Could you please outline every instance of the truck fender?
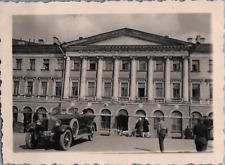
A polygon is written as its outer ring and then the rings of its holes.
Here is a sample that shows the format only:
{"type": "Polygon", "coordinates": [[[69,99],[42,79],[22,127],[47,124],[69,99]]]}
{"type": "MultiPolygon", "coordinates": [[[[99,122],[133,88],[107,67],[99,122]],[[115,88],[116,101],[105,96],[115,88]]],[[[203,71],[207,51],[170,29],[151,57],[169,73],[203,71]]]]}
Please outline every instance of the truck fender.
{"type": "Polygon", "coordinates": [[[71,128],[67,125],[62,125],[58,128],[57,132],[62,133],[66,131],[68,128],[71,132],[71,128]]]}

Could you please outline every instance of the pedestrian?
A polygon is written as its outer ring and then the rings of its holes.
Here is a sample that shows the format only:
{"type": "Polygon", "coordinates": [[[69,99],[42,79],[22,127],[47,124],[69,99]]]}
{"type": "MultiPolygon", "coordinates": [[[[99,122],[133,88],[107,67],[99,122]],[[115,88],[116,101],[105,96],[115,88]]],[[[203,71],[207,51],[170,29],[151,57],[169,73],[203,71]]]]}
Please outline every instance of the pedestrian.
{"type": "Polygon", "coordinates": [[[192,133],[191,129],[187,126],[184,132],[185,138],[186,139],[191,139],[192,137],[192,133]]]}
{"type": "Polygon", "coordinates": [[[193,132],[195,137],[195,143],[197,152],[203,152],[207,150],[207,146],[209,138],[209,133],[208,129],[203,122],[203,118],[199,118],[197,119],[198,123],[194,126],[193,132]]]}
{"type": "Polygon", "coordinates": [[[142,118],[139,118],[138,121],[135,126],[136,132],[138,137],[142,137],[143,127],[143,122],[142,118]]]}
{"type": "Polygon", "coordinates": [[[149,137],[149,125],[148,118],[146,117],[144,118],[143,127],[143,137],[149,137]]]}
{"type": "Polygon", "coordinates": [[[164,150],[164,144],[163,144],[165,137],[167,133],[167,128],[166,123],[162,120],[163,119],[159,117],[158,120],[158,125],[157,132],[159,141],[160,151],[163,152],[164,150]]]}

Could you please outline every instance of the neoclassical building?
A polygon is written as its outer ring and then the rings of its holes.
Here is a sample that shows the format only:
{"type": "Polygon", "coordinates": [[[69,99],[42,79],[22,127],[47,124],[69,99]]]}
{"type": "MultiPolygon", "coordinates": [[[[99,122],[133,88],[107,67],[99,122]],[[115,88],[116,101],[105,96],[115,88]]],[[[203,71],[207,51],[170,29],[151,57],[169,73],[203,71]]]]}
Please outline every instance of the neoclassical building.
{"type": "Polygon", "coordinates": [[[180,137],[182,132],[187,126],[192,127],[195,123],[194,117],[204,116],[212,118],[212,101],[213,97],[212,76],[213,67],[212,60],[212,44],[201,43],[204,39],[198,36],[194,42],[188,41],[182,41],[165,36],[161,36],[132,29],[126,28],[100,34],[85,38],[80,37],[80,39],[60,44],[56,37],[52,45],[44,44],[43,40],[39,40],[39,43],[34,43],[21,40],[13,40],[13,107],[14,115],[14,121],[23,123],[25,118],[32,122],[33,113],[37,111],[52,112],[61,104],[63,113],[73,113],[74,108],[77,108],[79,113],[92,113],[96,114],[95,120],[98,131],[102,131],[115,130],[119,127],[129,131],[135,128],[135,124],[140,116],[147,116],[150,123],[150,130],[152,135],[155,135],[157,123],[156,116],[163,116],[168,125],[171,137],[180,137]],[[24,115],[26,112],[33,112],[28,115],[24,115]]]}

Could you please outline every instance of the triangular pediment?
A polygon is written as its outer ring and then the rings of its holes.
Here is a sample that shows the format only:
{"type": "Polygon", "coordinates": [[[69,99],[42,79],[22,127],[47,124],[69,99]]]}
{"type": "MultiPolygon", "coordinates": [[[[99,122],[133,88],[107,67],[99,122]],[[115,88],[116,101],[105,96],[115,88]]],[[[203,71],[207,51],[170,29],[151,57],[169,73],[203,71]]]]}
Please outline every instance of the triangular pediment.
{"type": "Polygon", "coordinates": [[[98,45],[166,45],[164,46],[171,45],[169,46],[178,45],[185,45],[190,44],[190,43],[175,39],[170,38],[167,36],[162,36],[145,32],[127,28],[122,28],[124,29],[121,29],[104,33],[85,38],[80,37],[80,39],[78,40],[68,42],[63,44],[66,47],[75,46],[79,46],[98,45]]]}

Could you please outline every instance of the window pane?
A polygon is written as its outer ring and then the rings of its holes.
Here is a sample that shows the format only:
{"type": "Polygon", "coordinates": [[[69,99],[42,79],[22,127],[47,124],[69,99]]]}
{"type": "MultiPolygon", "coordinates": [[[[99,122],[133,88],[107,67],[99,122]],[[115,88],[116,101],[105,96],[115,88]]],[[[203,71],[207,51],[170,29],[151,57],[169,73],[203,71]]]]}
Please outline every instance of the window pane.
{"type": "Polygon", "coordinates": [[[180,98],[180,84],[178,83],[174,83],[173,86],[173,98],[180,98]]]}
{"type": "Polygon", "coordinates": [[[192,60],[192,71],[200,71],[199,64],[199,60],[192,60]]]}
{"type": "Polygon", "coordinates": [[[213,88],[212,84],[209,84],[210,92],[210,99],[213,99],[213,88]]]}
{"type": "Polygon", "coordinates": [[[162,97],[162,83],[156,83],[156,97],[162,97]]]}
{"type": "Polygon", "coordinates": [[[212,72],[213,70],[213,61],[211,60],[209,60],[209,71],[212,72]]]}
{"type": "Polygon", "coordinates": [[[112,96],[111,91],[112,91],[111,88],[111,83],[107,82],[105,84],[105,96],[107,97],[111,97],[112,96]]]}
{"type": "Polygon", "coordinates": [[[74,70],[79,71],[80,69],[80,63],[76,61],[74,61],[74,70]]]}
{"type": "Polygon", "coordinates": [[[95,71],[96,69],[96,61],[90,61],[90,69],[91,71],[95,71]]]}
{"type": "Polygon", "coordinates": [[[105,61],[105,70],[111,70],[109,71],[113,70],[113,62],[111,61],[105,61]]]}
{"type": "Polygon", "coordinates": [[[56,82],[56,96],[61,96],[62,84],[61,82],[56,82]]]}
{"type": "Polygon", "coordinates": [[[88,82],[88,96],[92,96],[91,97],[95,96],[95,83],[93,82],[88,82]]]}
{"type": "Polygon", "coordinates": [[[63,60],[62,59],[58,59],[58,69],[61,70],[64,68],[63,65],[63,60]]]}
{"type": "Polygon", "coordinates": [[[72,96],[78,96],[78,82],[72,82],[72,96]]]}
{"type": "Polygon", "coordinates": [[[128,83],[121,83],[121,96],[123,97],[126,96],[124,97],[128,96],[128,83]]]}
{"type": "Polygon", "coordinates": [[[19,93],[19,81],[14,81],[14,90],[13,94],[16,95],[20,94],[19,93]]]}
{"type": "Polygon", "coordinates": [[[22,59],[16,59],[16,69],[21,69],[22,61],[22,59]]]}
{"type": "Polygon", "coordinates": [[[174,60],[173,63],[173,71],[180,71],[180,61],[176,60],[174,60]]]}
{"type": "Polygon", "coordinates": [[[42,95],[47,95],[47,82],[42,82],[42,90],[41,88],[42,92],[42,95]]]}
{"type": "Polygon", "coordinates": [[[124,71],[128,71],[129,69],[129,61],[122,61],[122,70],[124,71]]]}
{"type": "Polygon", "coordinates": [[[33,82],[28,82],[27,85],[27,91],[29,95],[32,95],[33,93],[33,82]]]}
{"type": "Polygon", "coordinates": [[[194,100],[199,100],[200,98],[200,84],[192,84],[192,96],[194,100]]]}
{"type": "Polygon", "coordinates": [[[142,71],[146,71],[146,61],[139,61],[139,70],[142,71]]]}
{"type": "Polygon", "coordinates": [[[35,69],[35,59],[30,59],[30,69],[33,70],[35,69]]]}
{"type": "Polygon", "coordinates": [[[163,71],[163,61],[159,60],[156,60],[156,71],[161,72],[163,71]]]}
{"type": "Polygon", "coordinates": [[[43,66],[44,71],[45,70],[49,70],[49,59],[44,59],[43,66]]]}

